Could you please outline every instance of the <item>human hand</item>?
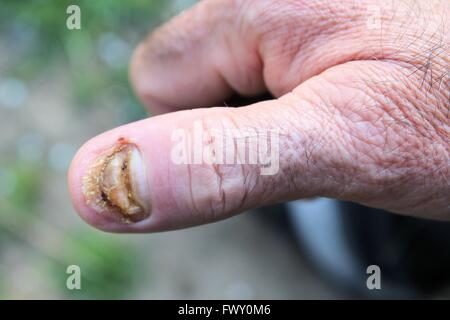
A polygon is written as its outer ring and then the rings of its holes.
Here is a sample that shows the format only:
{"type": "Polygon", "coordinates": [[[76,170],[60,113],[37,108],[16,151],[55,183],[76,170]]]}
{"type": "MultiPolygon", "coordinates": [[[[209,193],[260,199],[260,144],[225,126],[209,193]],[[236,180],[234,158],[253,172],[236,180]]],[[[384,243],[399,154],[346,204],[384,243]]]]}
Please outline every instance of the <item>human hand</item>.
{"type": "MultiPolygon", "coordinates": [[[[433,218],[450,219],[450,85],[449,81],[450,21],[449,1],[378,1],[374,0],[333,2],[321,0],[204,0],[154,32],[136,49],[131,65],[131,80],[137,94],[153,114],[163,114],[117,128],[92,139],[81,148],[73,161],[69,174],[69,186],[75,207],[83,219],[99,229],[117,232],[147,232],[186,227],[222,219],[255,207],[287,200],[323,196],[352,201],[398,213],[433,218]],[[231,132],[253,132],[259,137],[271,137],[273,169],[264,175],[264,165],[241,159],[242,164],[217,164],[218,149],[217,140],[231,132]],[[216,153],[212,161],[180,163],[174,157],[178,139],[184,135],[195,138],[195,128],[201,128],[205,144],[216,153]],[[199,108],[221,105],[234,92],[246,96],[253,96],[268,91],[276,98],[239,108],[199,108]]],[[[264,138],[245,145],[246,154],[260,150],[264,138]]]]}

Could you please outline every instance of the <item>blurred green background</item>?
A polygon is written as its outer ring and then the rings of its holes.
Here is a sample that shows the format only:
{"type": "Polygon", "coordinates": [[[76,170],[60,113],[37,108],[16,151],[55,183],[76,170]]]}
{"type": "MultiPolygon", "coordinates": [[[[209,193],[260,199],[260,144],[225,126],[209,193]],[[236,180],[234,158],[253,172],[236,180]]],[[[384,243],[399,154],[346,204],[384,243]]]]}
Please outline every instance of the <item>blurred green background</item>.
{"type": "Polygon", "coordinates": [[[155,235],[114,235],[97,231],[81,221],[72,208],[66,185],[66,172],[76,150],[89,138],[115,127],[147,116],[128,84],[128,63],[133,49],[150,30],[196,1],[190,0],[87,0],[83,1],[47,0],[24,1],[0,0],[0,279],[0,299],[83,298],[219,298],[328,298],[334,296],[310,272],[298,258],[298,250],[277,235],[270,227],[249,215],[244,215],[217,224],[155,235]],[[66,268],[76,264],[81,268],[82,290],[67,290],[66,285],[66,268]],[[81,30],[67,30],[66,25],[66,9],[72,3],[81,7],[81,30]]]}
{"type": "Polygon", "coordinates": [[[102,131],[147,116],[129,88],[127,72],[128,62],[133,48],[149,30],[184,7],[191,5],[194,1],[157,1],[153,0],[103,1],[76,1],[81,10],[82,30],[68,30],[66,26],[66,9],[73,1],[1,1],[0,7],[0,111],[2,128],[0,170],[0,298],[22,298],[31,297],[125,298],[130,296],[142,267],[148,270],[137,254],[135,246],[127,240],[97,232],[81,224],[68,220],[69,214],[73,216],[65,190],[65,172],[74,153],[83,140],[102,131]],[[67,290],[65,269],[72,264],[78,265],[82,271],[82,290],[67,290]]]}

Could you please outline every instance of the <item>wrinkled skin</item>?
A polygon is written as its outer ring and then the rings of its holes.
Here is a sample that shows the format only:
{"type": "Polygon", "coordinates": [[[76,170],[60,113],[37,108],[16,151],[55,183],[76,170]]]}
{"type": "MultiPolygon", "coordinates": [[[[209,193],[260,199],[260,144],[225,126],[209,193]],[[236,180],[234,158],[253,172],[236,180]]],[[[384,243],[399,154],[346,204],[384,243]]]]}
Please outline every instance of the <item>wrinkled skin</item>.
{"type": "Polygon", "coordinates": [[[293,199],[324,196],[353,201],[392,212],[429,218],[450,219],[450,113],[449,108],[450,4],[447,0],[431,1],[394,0],[390,1],[260,0],[204,0],[153,32],[135,51],[130,65],[130,78],[137,94],[154,117],[115,129],[91,140],[83,146],[74,160],[69,175],[69,184],[75,207],[86,221],[103,230],[122,232],[146,232],[185,227],[217,220],[261,205],[293,199]],[[81,178],[90,161],[121,137],[132,140],[145,156],[151,195],[148,200],[154,209],[148,219],[132,225],[121,225],[97,213],[85,204],[80,187],[81,178]],[[217,165],[205,164],[175,165],[170,158],[172,133],[177,127],[191,131],[196,120],[208,131],[217,128],[243,128],[278,129],[280,133],[280,169],[275,175],[261,176],[255,165],[217,165]],[[240,108],[218,107],[234,92],[248,97],[269,91],[276,98],[240,108]]]}

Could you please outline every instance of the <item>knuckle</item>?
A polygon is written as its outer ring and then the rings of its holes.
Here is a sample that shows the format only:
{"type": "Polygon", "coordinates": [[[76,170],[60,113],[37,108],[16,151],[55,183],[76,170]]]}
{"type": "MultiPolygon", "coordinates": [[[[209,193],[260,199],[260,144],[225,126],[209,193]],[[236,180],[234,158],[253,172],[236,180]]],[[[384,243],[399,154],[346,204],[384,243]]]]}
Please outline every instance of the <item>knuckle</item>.
{"type": "Polygon", "coordinates": [[[189,183],[191,190],[191,197],[190,201],[197,214],[205,221],[212,221],[225,218],[230,215],[241,211],[245,206],[249,181],[248,177],[249,171],[246,165],[242,163],[226,162],[228,149],[223,149],[224,142],[218,143],[217,139],[223,139],[227,133],[226,129],[236,129],[234,121],[223,115],[208,115],[199,118],[194,125],[194,131],[191,135],[196,141],[192,143],[194,156],[196,159],[193,163],[187,166],[189,183]]]}
{"type": "Polygon", "coordinates": [[[370,203],[383,201],[390,209],[414,205],[418,208],[423,207],[440,197],[449,190],[448,182],[441,168],[446,168],[448,174],[449,158],[449,145],[450,129],[447,121],[442,121],[442,114],[432,105],[437,101],[429,95],[428,99],[414,81],[404,76],[401,68],[376,64],[378,70],[372,69],[366,62],[365,79],[370,79],[361,85],[361,81],[353,83],[346,87],[346,99],[345,108],[341,107],[337,109],[340,126],[345,138],[344,146],[353,153],[360,179],[367,185],[371,186],[377,193],[363,196],[366,203],[370,203]]]}
{"type": "Polygon", "coordinates": [[[450,131],[448,119],[443,121],[443,113],[433,106],[430,93],[427,100],[415,82],[403,75],[401,66],[384,62],[349,62],[348,63],[329,70],[321,76],[320,81],[311,81],[309,87],[313,92],[308,96],[319,97],[313,103],[318,106],[318,110],[325,111],[327,119],[332,122],[329,127],[335,130],[333,155],[325,160],[325,164],[343,185],[336,196],[399,212],[404,212],[413,207],[417,212],[432,208],[448,208],[449,181],[448,177],[450,152],[449,143],[450,131]],[[325,108],[321,108],[321,99],[325,108]]]}

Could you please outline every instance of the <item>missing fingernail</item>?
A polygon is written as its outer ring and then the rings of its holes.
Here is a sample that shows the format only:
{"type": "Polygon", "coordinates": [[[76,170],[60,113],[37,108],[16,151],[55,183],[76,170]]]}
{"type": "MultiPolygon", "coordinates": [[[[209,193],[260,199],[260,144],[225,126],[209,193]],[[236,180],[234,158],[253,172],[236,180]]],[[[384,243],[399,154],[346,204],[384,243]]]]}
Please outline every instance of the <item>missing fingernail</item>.
{"type": "Polygon", "coordinates": [[[136,145],[121,138],[114,146],[97,157],[87,172],[83,179],[83,191],[87,204],[98,212],[109,216],[123,223],[132,223],[140,221],[148,217],[150,213],[150,208],[146,178],[145,166],[140,151],[136,145]]]}

